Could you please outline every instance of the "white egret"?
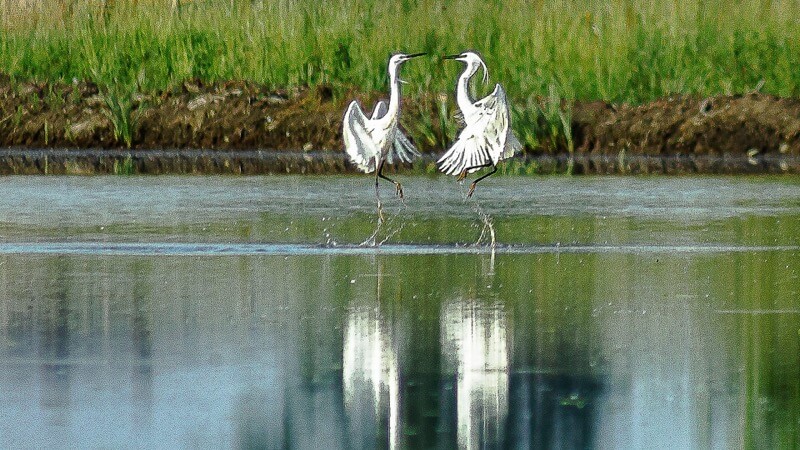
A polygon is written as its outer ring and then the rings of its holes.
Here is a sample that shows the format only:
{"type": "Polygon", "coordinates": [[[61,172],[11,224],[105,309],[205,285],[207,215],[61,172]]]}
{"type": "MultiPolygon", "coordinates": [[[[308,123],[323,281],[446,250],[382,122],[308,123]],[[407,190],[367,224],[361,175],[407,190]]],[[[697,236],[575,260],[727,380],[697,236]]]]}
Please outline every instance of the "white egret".
{"type": "Polygon", "coordinates": [[[382,178],[393,183],[396,189],[396,195],[403,199],[403,191],[400,183],[383,175],[382,170],[385,163],[393,163],[396,159],[402,162],[409,162],[416,156],[421,155],[399,128],[398,121],[400,102],[400,83],[404,81],[399,78],[399,68],[402,63],[412,58],[424,55],[426,53],[406,54],[399,53],[391,56],[388,62],[388,71],[390,82],[390,97],[388,105],[382,100],[377,103],[370,118],[366,117],[356,101],[351,102],[344,116],[343,123],[343,137],[346,152],[352,161],[358,168],[366,173],[376,172],[375,186],[379,217],[382,222],[382,211],[379,190],[378,179],[382,178]]]}
{"type": "Polygon", "coordinates": [[[492,171],[478,178],[471,183],[467,196],[471,197],[478,182],[495,173],[499,161],[511,157],[521,149],[522,145],[513,133],[510,124],[510,114],[505,92],[500,84],[496,84],[494,91],[482,99],[473,102],[468,91],[469,81],[479,68],[483,69],[483,82],[488,82],[488,71],[484,62],[476,52],[466,51],[460,54],[443,57],[465,63],[465,69],[459,78],[456,87],[456,100],[466,127],[460,132],[456,141],[450,148],[437,162],[440,170],[449,175],[458,175],[458,181],[464,180],[466,175],[486,167],[492,167],[492,171]]]}

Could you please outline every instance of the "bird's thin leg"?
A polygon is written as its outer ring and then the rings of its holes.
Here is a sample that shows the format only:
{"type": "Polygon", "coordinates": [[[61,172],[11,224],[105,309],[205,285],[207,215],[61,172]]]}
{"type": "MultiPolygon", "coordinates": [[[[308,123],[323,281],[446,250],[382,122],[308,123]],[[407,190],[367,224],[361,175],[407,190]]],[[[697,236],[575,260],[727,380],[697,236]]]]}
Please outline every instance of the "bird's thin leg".
{"type": "Polygon", "coordinates": [[[471,183],[470,188],[467,195],[467,198],[470,198],[474,192],[474,191],[476,187],[477,183],[493,174],[497,171],[497,166],[495,165],[493,166],[492,167],[492,171],[478,178],[471,183]]]}
{"type": "Polygon", "coordinates": [[[485,164],[468,167],[463,170],[459,175],[457,178],[457,181],[463,181],[466,177],[469,171],[474,169],[478,169],[486,167],[489,167],[493,165],[491,162],[485,164]]]}
{"type": "Polygon", "coordinates": [[[402,200],[404,197],[403,190],[400,183],[392,179],[387,177],[382,174],[382,169],[385,161],[381,161],[378,168],[376,180],[377,185],[377,177],[378,177],[391,182],[395,185],[396,189],[396,193],[402,200]]]}
{"type": "Polygon", "coordinates": [[[382,205],[379,192],[379,183],[378,178],[380,174],[380,169],[383,164],[382,160],[379,165],[379,169],[376,173],[375,182],[375,191],[377,203],[377,208],[378,214],[379,224],[383,222],[384,220],[383,214],[382,205]]]}

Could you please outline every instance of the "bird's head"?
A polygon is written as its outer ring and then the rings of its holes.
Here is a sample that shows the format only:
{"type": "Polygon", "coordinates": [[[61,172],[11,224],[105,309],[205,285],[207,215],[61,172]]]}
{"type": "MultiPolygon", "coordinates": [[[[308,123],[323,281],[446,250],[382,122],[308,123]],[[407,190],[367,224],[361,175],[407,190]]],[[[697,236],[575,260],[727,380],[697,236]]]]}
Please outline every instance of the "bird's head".
{"type": "MultiPolygon", "coordinates": [[[[426,53],[418,53],[410,54],[398,53],[391,56],[388,63],[388,70],[391,77],[397,78],[399,71],[399,66],[403,63],[413,58],[426,55],[426,53]]],[[[399,81],[403,83],[407,83],[406,82],[398,78],[399,81]]]]}
{"type": "Polygon", "coordinates": [[[473,51],[464,51],[463,53],[443,57],[443,59],[449,59],[459,61],[465,63],[467,67],[467,71],[471,74],[475,73],[479,68],[483,68],[483,82],[488,83],[488,69],[478,53],[473,51]]]}

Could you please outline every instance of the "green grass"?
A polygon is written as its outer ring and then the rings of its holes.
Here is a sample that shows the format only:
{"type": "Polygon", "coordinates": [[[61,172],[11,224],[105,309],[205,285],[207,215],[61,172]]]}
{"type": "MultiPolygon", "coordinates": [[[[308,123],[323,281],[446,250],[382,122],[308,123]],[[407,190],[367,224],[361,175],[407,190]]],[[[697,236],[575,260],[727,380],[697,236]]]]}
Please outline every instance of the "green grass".
{"type": "MultiPolygon", "coordinates": [[[[115,86],[135,86],[146,92],[171,88],[184,80],[198,78],[208,82],[243,78],[275,88],[326,83],[340,96],[353,86],[363,90],[386,90],[385,60],[393,51],[429,52],[432,56],[407,63],[403,70],[407,96],[429,93],[450,95],[461,64],[439,61],[437,57],[470,48],[481,52],[490,70],[491,82],[502,82],[514,104],[515,125],[528,146],[537,146],[541,138],[570,140],[562,124],[574,99],[639,103],[674,94],[704,95],[742,93],[763,84],[762,91],[782,96],[799,96],[800,86],[800,3],[796,1],[742,0],[734,4],[724,0],[649,2],[626,0],[555,1],[533,0],[484,1],[474,0],[404,0],[397,2],[331,0],[326,2],[227,0],[195,0],[171,12],[165,1],[131,3],[121,0],[102,11],[95,0],[66,0],[67,8],[48,1],[38,9],[4,13],[0,21],[0,71],[17,80],[59,81],[92,80],[116,96],[114,116],[125,125],[129,89],[115,86]],[[549,131],[541,135],[542,117],[549,131]],[[560,104],[561,114],[551,108],[560,104]]],[[[443,129],[446,136],[455,132],[444,124],[430,123],[425,138],[436,139],[431,128],[443,129]]],[[[478,86],[480,92],[487,92],[492,86],[478,86]]],[[[6,0],[7,9],[18,0],[6,0]]],[[[124,129],[118,138],[126,141],[124,129]]]]}
{"type": "MultiPolygon", "coordinates": [[[[331,83],[335,86],[385,89],[385,58],[394,51],[425,51],[437,56],[474,47],[486,58],[493,80],[503,82],[512,98],[523,99],[530,95],[548,96],[550,86],[558,86],[563,97],[641,102],[675,93],[716,94],[748,91],[764,80],[764,90],[782,96],[797,95],[800,78],[800,7],[798,3],[743,0],[736,5],[723,0],[666,2],[660,5],[623,0],[543,2],[518,0],[486,2],[476,0],[379,2],[331,0],[323,5],[293,1],[265,1],[197,0],[171,13],[166,5],[149,3],[134,5],[119,1],[103,13],[93,0],[71,0],[69,10],[48,1],[40,10],[4,14],[0,48],[0,70],[17,79],[56,80],[91,79],[101,83],[130,83],[141,77],[143,90],[164,89],[190,77],[206,80],[248,79],[275,87],[303,84],[331,83]]],[[[407,64],[403,71],[411,92],[449,92],[460,64],[440,63],[433,58],[407,64]]],[[[8,8],[18,0],[7,0],[8,8]]]]}

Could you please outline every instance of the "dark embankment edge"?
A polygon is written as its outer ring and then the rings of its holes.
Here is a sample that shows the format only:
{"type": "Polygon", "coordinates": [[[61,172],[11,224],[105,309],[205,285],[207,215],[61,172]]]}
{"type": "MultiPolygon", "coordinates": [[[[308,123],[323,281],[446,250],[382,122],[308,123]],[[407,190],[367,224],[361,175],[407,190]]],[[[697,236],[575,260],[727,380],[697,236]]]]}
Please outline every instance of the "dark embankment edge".
{"type": "MultiPolygon", "coordinates": [[[[117,94],[90,82],[54,83],[15,82],[0,74],[0,149],[0,174],[333,174],[354,172],[343,151],[342,114],[352,99],[368,108],[385,93],[349,91],[338,97],[331,86],[275,90],[243,80],[208,84],[190,80],[165,92],[117,94]]],[[[525,145],[520,156],[500,165],[501,174],[641,174],[645,173],[680,174],[799,173],[800,152],[800,98],[782,98],[755,92],[746,94],[712,96],[672,96],[637,105],[580,100],[550,104],[548,99],[515,100],[512,106],[514,129],[525,145]]],[[[401,126],[425,157],[406,167],[389,169],[417,174],[436,173],[435,160],[456,138],[459,127],[452,95],[432,93],[404,98],[401,126]]]]}
{"type": "MultiPolygon", "coordinates": [[[[0,154],[0,175],[79,175],[112,174],[122,175],[145,174],[151,175],[172,174],[221,174],[244,175],[279,174],[334,174],[357,173],[356,169],[347,162],[345,154],[330,152],[300,152],[249,150],[226,151],[212,150],[158,150],[52,149],[42,150],[20,149],[1,149],[0,154]]],[[[800,174],[800,158],[792,155],[771,154],[748,156],[723,154],[719,156],[705,155],[680,155],[666,156],[626,155],[622,153],[615,156],[578,154],[570,158],[567,154],[519,157],[499,164],[500,173],[513,174],[665,174],[676,175],[699,174],[800,174]]],[[[436,173],[435,156],[425,155],[412,165],[389,167],[387,171],[414,174],[436,173]]]]}

